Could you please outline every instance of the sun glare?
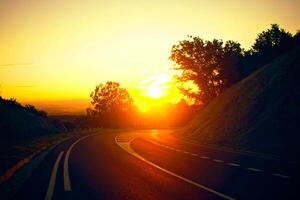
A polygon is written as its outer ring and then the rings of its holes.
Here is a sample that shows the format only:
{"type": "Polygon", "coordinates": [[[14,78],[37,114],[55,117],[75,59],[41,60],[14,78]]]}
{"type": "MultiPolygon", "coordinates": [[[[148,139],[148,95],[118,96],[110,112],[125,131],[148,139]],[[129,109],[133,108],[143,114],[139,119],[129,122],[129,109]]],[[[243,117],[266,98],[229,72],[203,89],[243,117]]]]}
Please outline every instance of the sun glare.
{"type": "Polygon", "coordinates": [[[149,75],[149,77],[139,82],[135,89],[128,90],[134,99],[134,102],[141,112],[146,112],[152,109],[157,109],[158,107],[162,108],[166,104],[171,103],[175,103],[179,102],[182,96],[173,77],[173,73],[170,71],[165,72],[157,73],[149,75]]]}
{"type": "Polygon", "coordinates": [[[153,98],[159,98],[161,97],[163,92],[162,93],[162,89],[156,86],[152,86],[150,87],[149,87],[147,92],[150,97],[153,98]]]}

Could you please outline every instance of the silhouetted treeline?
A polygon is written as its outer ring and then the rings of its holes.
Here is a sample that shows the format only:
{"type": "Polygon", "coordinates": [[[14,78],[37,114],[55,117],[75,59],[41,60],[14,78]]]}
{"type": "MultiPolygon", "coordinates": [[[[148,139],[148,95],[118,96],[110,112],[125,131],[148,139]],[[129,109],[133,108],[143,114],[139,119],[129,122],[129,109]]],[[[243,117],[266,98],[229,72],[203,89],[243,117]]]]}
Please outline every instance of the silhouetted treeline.
{"type": "Polygon", "coordinates": [[[180,41],[172,47],[170,59],[176,63],[174,69],[180,72],[177,78],[183,84],[180,88],[183,94],[195,103],[207,105],[210,101],[221,93],[227,88],[244,78],[270,61],[287,51],[300,45],[300,30],[294,35],[281,28],[276,24],[272,24],[270,28],[263,32],[259,33],[252,47],[248,50],[242,49],[240,43],[231,40],[224,42],[221,40],[214,39],[211,41],[204,40],[199,37],[188,36],[188,39],[180,41]],[[187,83],[193,83],[195,87],[187,87],[187,83]]]}
{"type": "Polygon", "coordinates": [[[92,107],[87,109],[87,115],[89,122],[92,126],[101,127],[109,127],[116,128],[125,127],[129,125],[131,116],[134,112],[133,101],[128,92],[125,88],[120,87],[120,83],[109,81],[104,84],[100,84],[96,86],[94,91],[90,94],[92,107]]]}
{"type": "Polygon", "coordinates": [[[241,66],[242,70],[241,76],[244,77],[248,75],[252,72],[261,67],[265,64],[269,62],[280,55],[297,46],[300,45],[300,30],[294,36],[289,32],[283,29],[277,24],[272,24],[270,28],[263,32],[259,33],[255,41],[250,50],[244,52],[243,61],[241,66]]]}
{"type": "Polygon", "coordinates": [[[109,81],[104,84],[99,84],[91,94],[91,107],[87,109],[87,117],[85,122],[88,127],[117,128],[161,128],[181,126],[185,125],[190,119],[194,117],[199,106],[190,106],[183,100],[176,104],[165,104],[157,106],[152,106],[148,111],[144,112],[140,111],[133,103],[134,102],[125,88],[121,88],[119,83],[109,81]]]}
{"type": "Polygon", "coordinates": [[[136,106],[133,106],[131,110],[120,112],[112,112],[104,114],[87,115],[87,119],[80,121],[86,123],[86,127],[97,128],[163,128],[180,127],[186,125],[191,119],[195,117],[199,109],[200,109],[198,105],[189,105],[183,100],[178,103],[174,104],[164,104],[157,106],[152,107],[148,110],[144,112],[139,110],[136,106]]]}
{"type": "Polygon", "coordinates": [[[188,99],[189,103],[193,103],[193,107],[183,100],[177,104],[169,104],[153,107],[146,112],[141,112],[134,106],[133,101],[129,94],[125,88],[121,88],[119,83],[113,82],[98,85],[91,94],[91,107],[87,109],[87,117],[85,122],[87,126],[119,128],[126,127],[154,128],[183,126],[194,117],[197,112],[227,88],[241,80],[270,61],[289,50],[300,45],[300,31],[293,35],[276,24],[272,24],[270,28],[258,34],[254,43],[249,50],[244,50],[239,43],[231,40],[225,42],[215,39],[211,41],[204,40],[198,37],[188,36],[188,39],[180,41],[172,47],[170,58],[176,64],[174,69],[179,71],[177,78],[181,84],[179,89],[188,99]]]}
{"type": "Polygon", "coordinates": [[[64,126],[67,130],[69,132],[86,129],[88,129],[92,127],[90,123],[89,123],[86,115],[53,115],[48,117],[54,121],[58,121],[64,125],[64,126]]]}

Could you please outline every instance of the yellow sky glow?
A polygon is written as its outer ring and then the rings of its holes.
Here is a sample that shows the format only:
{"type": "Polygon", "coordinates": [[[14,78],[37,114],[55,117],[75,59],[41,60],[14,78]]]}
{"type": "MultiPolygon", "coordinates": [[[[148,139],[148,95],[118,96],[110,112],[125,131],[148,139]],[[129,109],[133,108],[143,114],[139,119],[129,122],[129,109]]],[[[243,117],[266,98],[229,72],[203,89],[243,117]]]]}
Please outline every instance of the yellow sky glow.
{"type": "Polygon", "coordinates": [[[172,45],[179,40],[186,39],[186,35],[193,35],[208,39],[217,38],[227,40],[232,39],[240,42],[247,49],[254,41],[257,34],[268,27],[272,23],[277,23],[293,33],[300,27],[299,1],[277,1],[273,0],[259,1],[224,0],[212,1],[205,0],[173,1],[110,1],[88,0],[84,1],[70,0],[46,0],[42,1],[28,0],[0,1],[0,75],[1,95],[7,98],[14,97],[24,103],[36,103],[42,107],[50,102],[65,102],[79,100],[83,102],[82,107],[86,106],[90,93],[97,84],[110,80],[120,82],[122,87],[126,87],[139,107],[146,108],[149,102],[156,103],[158,98],[150,98],[158,95],[161,102],[177,102],[181,97],[172,79],[171,63],[168,59],[172,45]]]}

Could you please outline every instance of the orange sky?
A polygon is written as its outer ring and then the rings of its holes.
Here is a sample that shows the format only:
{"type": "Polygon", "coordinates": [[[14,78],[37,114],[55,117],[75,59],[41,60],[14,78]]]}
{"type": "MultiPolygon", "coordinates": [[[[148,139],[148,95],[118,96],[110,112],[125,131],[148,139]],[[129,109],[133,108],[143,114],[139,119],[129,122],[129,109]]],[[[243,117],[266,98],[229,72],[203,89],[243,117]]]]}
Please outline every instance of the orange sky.
{"type": "Polygon", "coordinates": [[[246,49],[252,44],[257,34],[268,27],[272,23],[277,23],[293,33],[300,27],[300,1],[278,1],[264,0],[241,1],[235,0],[199,1],[109,1],[45,0],[39,1],[31,0],[0,1],[0,73],[1,95],[7,98],[14,97],[22,102],[33,103],[43,107],[48,103],[47,111],[51,105],[61,111],[64,106],[76,105],[77,110],[82,110],[88,103],[89,94],[94,88],[96,84],[110,80],[120,82],[122,86],[128,88],[136,103],[142,108],[146,108],[149,103],[159,101],[149,97],[149,87],[159,83],[162,97],[158,98],[160,102],[176,102],[179,98],[179,94],[172,81],[170,69],[172,64],[168,59],[172,45],[190,35],[199,36],[206,39],[218,38],[226,40],[230,39],[239,41],[246,49]],[[161,82],[161,78],[169,81],[161,82]]]}

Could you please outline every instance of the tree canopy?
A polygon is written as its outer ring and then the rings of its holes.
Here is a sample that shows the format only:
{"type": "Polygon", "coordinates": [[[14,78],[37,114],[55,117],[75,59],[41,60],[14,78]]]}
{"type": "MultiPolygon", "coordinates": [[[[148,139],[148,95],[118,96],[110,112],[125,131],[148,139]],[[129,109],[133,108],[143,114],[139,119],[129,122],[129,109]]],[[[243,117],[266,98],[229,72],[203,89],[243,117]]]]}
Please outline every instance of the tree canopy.
{"type": "Polygon", "coordinates": [[[286,31],[277,24],[271,24],[271,28],[268,29],[259,33],[255,41],[250,50],[246,52],[244,60],[244,76],[249,74],[273,59],[278,56],[292,48],[300,44],[299,41],[297,43],[297,34],[293,36],[290,32],[286,31]]]}
{"type": "Polygon", "coordinates": [[[119,112],[123,112],[129,110],[133,103],[133,101],[129,94],[127,90],[123,88],[121,88],[119,83],[109,81],[104,84],[100,84],[96,86],[95,90],[90,94],[91,99],[91,103],[93,107],[93,108],[88,110],[88,114],[91,115],[97,115],[111,113],[119,112]]]}
{"type": "Polygon", "coordinates": [[[199,37],[188,36],[188,38],[180,41],[172,47],[170,59],[175,63],[174,69],[179,72],[178,79],[181,84],[180,89],[184,95],[191,99],[196,103],[202,103],[205,105],[218,95],[225,89],[243,78],[244,78],[257,69],[288,50],[300,45],[300,30],[294,36],[289,32],[280,27],[278,24],[271,24],[270,28],[259,33],[254,43],[250,49],[246,51],[242,49],[240,44],[231,40],[224,42],[221,40],[214,39],[211,41],[204,40],[199,37]],[[186,87],[186,83],[191,83],[195,85],[197,89],[193,87],[186,87]]]}
{"type": "Polygon", "coordinates": [[[271,28],[267,29],[267,30],[260,33],[258,35],[252,47],[252,51],[255,53],[260,54],[265,54],[273,52],[271,51],[281,50],[281,51],[285,50],[291,45],[293,37],[292,34],[281,28],[280,28],[278,24],[271,24],[271,28]]]}
{"type": "Polygon", "coordinates": [[[237,72],[234,76],[234,73],[238,71],[238,65],[240,62],[242,55],[242,50],[239,43],[232,41],[228,41],[224,44],[222,40],[205,41],[198,37],[188,36],[188,40],[183,40],[172,47],[170,59],[175,62],[175,70],[177,70],[181,73],[177,77],[181,83],[192,82],[199,89],[195,91],[193,88],[180,87],[181,91],[187,96],[194,100],[197,103],[207,104],[211,99],[220,94],[222,90],[239,79],[237,72]]]}

